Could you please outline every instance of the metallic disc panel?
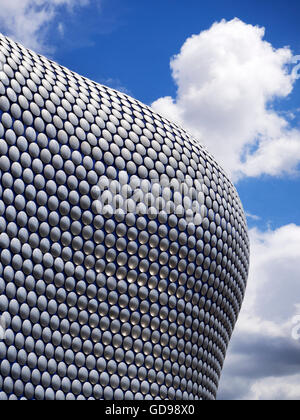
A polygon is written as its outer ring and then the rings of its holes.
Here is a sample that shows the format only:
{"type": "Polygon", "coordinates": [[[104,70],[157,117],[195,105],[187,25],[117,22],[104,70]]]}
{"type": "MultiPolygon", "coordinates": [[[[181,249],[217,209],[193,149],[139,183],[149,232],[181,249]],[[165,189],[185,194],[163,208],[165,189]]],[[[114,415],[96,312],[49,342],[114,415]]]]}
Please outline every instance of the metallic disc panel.
{"type": "Polygon", "coordinates": [[[249,258],[249,244],[244,212],[235,188],[211,155],[188,133],[129,96],[86,79],[0,35],[0,385],[0,400],[31,399],[43,400],[102,399],[128,400],[155,399],[185,400],[214,399],[229,341],[241,307],[247,281],[249,258]]]}

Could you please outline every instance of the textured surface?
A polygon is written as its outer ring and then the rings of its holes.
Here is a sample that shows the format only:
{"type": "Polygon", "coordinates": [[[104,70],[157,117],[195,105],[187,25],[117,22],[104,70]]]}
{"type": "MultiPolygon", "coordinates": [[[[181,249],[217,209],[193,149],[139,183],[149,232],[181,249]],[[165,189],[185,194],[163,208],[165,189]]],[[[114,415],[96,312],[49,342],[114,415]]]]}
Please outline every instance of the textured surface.
{"type": "Polygon", "coordinates": [[[227,347],[242,303],[248,273],[249,247],[244,213],[235,189],[222,170],[202,146],[182,129],[159,116],[146,106],[123,94],[92,82],[0,36],[0,312],[3,337],[0,337],[0,399],[85,399],[214,399],[227,347]],[[147,190],[146,199],[134,208],[130,207],[136,186],[142,180],[147,190]],[[111,184],[116,188],[114,196],[122,200],[119,186],[125,186],[128,207],[113,205],[111,198],[111,184]],[[190,186],[184,202],[180,204],[180,194],[174,192],[179,183],[190,186]],[[157,185],[163,185],[162,193],[157,192],[157,185]]]}

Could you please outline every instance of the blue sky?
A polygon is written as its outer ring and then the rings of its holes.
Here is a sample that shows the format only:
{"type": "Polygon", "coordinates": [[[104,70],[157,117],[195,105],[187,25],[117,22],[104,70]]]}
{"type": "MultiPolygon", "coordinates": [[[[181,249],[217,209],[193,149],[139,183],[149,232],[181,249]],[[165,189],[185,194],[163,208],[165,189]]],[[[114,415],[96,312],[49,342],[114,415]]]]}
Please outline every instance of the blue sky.
{"type": "Polygon", "coordinates": [[[238,17],[245,22],[266,27],[267,31],[267,38],[276,48],[289,45],[298,55],[300,50],[299,25],[300,5],[297,1],[284,2],[279,0],[228,1],[220,0],[205,1],[189,0],[187,7],[177,0],[152,0],[150,4],[144,0],[93,0],[92,3],[100,5],[98,10],[94,14],[91,7],[82,8],[79,13],[60,15],[60,21],[64,24],[65,30],[64,38],[70,38],[61,45],[60,36],[55,30],[56,25],[46,39],[52,44],[60,48],[55,51],[54,57],[62,63],[93,79],[115,79],[121,81],[132,94],[147,103],[151,103],[160,96],[174,94],[175,88],[169,70],[169,59],[179,51],[184,42],[190,35],[209,28],[213,22],[238,17]],[[78,53],[82,59],[78,61],[78,53]],[[151,82],[151,90],[147,82],[151,82]]]}
{"type": "Polygon", "coordinates": [[[300,246],[300,179],[299,174],[300,152],[300,80],[290,78],[293,67],[292,56],[300,55],[300,3],[296,0],[213,0],[209,1],[145,0],[0,0],[0,31],[77,72],[96,81],[124,91],[168,116],[172,115],[199,138],[219,159],[235,181],[248,217],[252,253],[248,292],[239,323],[230,347],[220,388],[220,398],[278,399],[300,399],[300,343],[291,337],[296,315],[300,314],[300,285],[299,272],[300,246]],[[228,100],[230,107],[223,112],[220,106],[228,100]],[[197,94],[192,98],[188,93],[192,91],[197,94]],[[191,109],[196,112],[190,117],[191,109]],[[265,28],[264,35],[259,28],[265,28]]]}
{"type": "MultiPolygon", "coordinates": [[[[300,17],[300,4],[296,1],[285,2],[278,0],[233,1],[215,0],[209,2],[190,0],[187,8],[179,1],[169,0],[148,2],[139,0],[92,1],[99,6],[94,14],[92,5],[70,14],[58,15],[64,27],[63,43],[54,21],[46,39],[50,46],[57,47],[51,55],[60,63],[94,80],[126,91],[148,105],[161,96],[175,95],[176,87],[172,79],[169,67],[170,58],[179,51],[186,39],[193,34],[209,28],[214,22],[223,19],[230,20],[236,16],[250,24],[264,26],[266,30],[266,38],[276,49],[289,44],[295,55],[300,53],[299,21],[300,17]]],[[[262,176],[259,180],[250,178],[240,181],[237,186],[247,212],[259,216],[260,220],[249,219],[249,226],[258,225],[260,229],[277,228],[288,223],[297,223],[300,217],[300,195],[295,193],[300,180],[290,176],[288,180],[262,176]]],[[[300,80],[290,97],[273,105],[282,111],[287,111],[299,108],[300,80]]]]}

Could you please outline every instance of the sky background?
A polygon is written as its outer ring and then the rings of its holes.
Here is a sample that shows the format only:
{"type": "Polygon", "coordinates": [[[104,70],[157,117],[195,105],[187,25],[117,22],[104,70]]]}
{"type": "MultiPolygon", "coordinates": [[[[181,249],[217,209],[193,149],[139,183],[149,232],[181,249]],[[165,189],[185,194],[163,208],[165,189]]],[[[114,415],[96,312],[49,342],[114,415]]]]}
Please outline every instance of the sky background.
{"type": "Polygon", "coordinates": [[[300,63],[300,5],[299,0],[213,0],[207,1],[191,0],[184,2],[176,0],[40,0],[0,0],[0,31],[80,74],[128,94],[153,107],[157,111],[177,121],[196,136],[214,154],[234,180],[248,216],[251,244],[251,264],[248,288],[242,312],[230,345],[219,390],[219,399],[300,399],[300,341],[297,337],[300,330],[300,283],[299,272],[300,250],[300,179],[299,175],[300,153],[300,84],[295,66],[300,63]]]}

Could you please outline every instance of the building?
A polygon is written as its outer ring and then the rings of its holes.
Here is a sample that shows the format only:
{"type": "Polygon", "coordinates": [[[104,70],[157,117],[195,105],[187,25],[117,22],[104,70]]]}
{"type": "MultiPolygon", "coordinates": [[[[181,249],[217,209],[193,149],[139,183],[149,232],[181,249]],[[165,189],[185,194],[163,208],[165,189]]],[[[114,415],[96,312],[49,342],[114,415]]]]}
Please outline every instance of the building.
{"type": "Polygon", "coordinates": [[[0,343],[0,399],[171,399],[214,399],[228,344],[241,307],[246,285],[249,260],[249,245],[245,215],[235,188],[211,155],[188,133],[129,96],[86,79],[0,35],[0,308],[2,339],[0,343]]]}

